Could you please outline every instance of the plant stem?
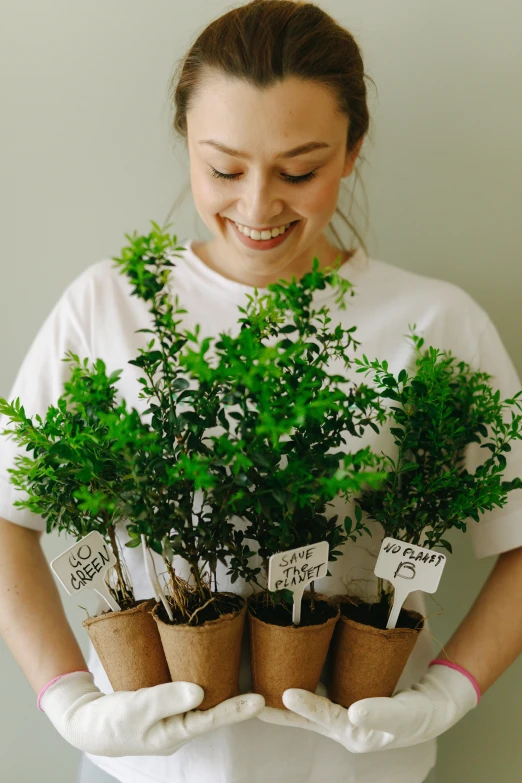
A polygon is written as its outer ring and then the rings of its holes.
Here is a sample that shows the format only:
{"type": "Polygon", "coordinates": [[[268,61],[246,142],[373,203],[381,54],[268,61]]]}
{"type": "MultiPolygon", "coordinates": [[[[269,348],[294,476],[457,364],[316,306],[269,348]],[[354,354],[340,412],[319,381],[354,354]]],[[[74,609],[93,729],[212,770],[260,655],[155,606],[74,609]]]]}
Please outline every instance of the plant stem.
{"type": "Polygon", "coordinates": [[[202,599],[207,599],[208,589],[204,584],[202,580],[198,565],[190,562],[190,567],[191,573],[195,581],[197,589],[202,599]]]}
{"type": "Polygon", "coordinates": [[[110,524],[108,527],[108,533],[110,540],[112,550],[116,559],[115,567],[121,592],[125,600],[132,601],[132,597],[128,591],[123,575],[121,566],[121,562],[118,549],[114,525],[110,524]]]}
{"type": "Polygon", "coordinates": [[[315,612],[315,604],[314,602],[316,598],[316,595],[314,582],[313,580],[310,584],[310,595],[311,605],[310,603],[311,612],[315,612]]]}
{"type": "Polygon", "coordinates": [[[377,581],[378,595],[378,599],[379,603],[383,601],[384,601],[385,596],[384,583],[384,579],[378,576],[377,581]]]}

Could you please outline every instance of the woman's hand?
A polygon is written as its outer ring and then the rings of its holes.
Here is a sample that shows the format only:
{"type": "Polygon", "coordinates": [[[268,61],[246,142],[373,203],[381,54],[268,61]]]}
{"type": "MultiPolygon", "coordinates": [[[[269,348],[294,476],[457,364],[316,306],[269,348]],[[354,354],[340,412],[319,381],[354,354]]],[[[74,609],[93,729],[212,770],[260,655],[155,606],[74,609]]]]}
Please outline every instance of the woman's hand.
{"type": "Polygon", "coordinates": [[[344,746],[349,752],[362,753],[408,746],[423,742],[440,735],[456,723],[470,710],[478,704],[479,697],[475,688],[467,676],[445,665],[433,664],[419,682],[389,698],[372,698],[360,700],[346,709],[324,697],[299,689],[287,689],[283,695],[283,702],[289,711],[265,707],[257,717],[266,722],[311,730],[328,737],[344,746]]]}
{"type": "Polygon", "coordinates": [[[38,702],[60,734],[73,746],[91,754],[110,757],[150,755],[171,755],[196,736],[220,727],[252,718],[264,707],[264,698],[257,694],[244,694],[225,701],[213,708],[205,711],[194,711],[204,698],[204,691],[200,686],[187,682],[173,682],[133,691],[121,691],[104,695],[94,684],[92,673],[76,671],[62,676],[45,689],[38,702]]]}

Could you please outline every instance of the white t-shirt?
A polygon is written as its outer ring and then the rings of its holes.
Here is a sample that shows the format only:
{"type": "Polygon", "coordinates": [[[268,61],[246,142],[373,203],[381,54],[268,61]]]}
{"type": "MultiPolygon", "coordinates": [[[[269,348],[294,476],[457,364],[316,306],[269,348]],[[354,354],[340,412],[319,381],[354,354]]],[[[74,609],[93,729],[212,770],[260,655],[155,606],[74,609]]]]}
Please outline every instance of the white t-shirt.
{"type": "MultiPolygon", "coordinates": [[[[422,783],[436,760],[435,739],[409,748],[353,755],[337,743],[314,732],[272,725],[254,719],[198,737],[169,757],[91,757],[93,762],[124,783],[209,783],[310,783],[317,780],[341,783],[422,783]]],[[[315,291],[314,302],[328,304],[333,326],[340,321],[345,328],[356,325],[355,338],[361,342],[357,354],[387,360],[392,373],[411,363],[413,347],[405,338],[410,324],[416,324],[427,345],[452,350],[456,356],[490,373],[504,400],[520,389],[520,380],[489,316],[460,286],[408,271],[367,256],[361,248],[340,269],[340,274],[354,284],[355,296],[346,298],[347,310],[338,310],[333,289],[315,291]]],[[[57,402],[70,366],[61,360],[69,348],[82,357],[103,358],[109,371],[122,369],[118,393],[141,412],[146,401],[139,399],[139,369],[127,363],[151,337],[136,330],[153,325],[146,304],[133,295],[131,285],[110,258],[92,264],[68,286],[38,332],[18,372],[8,400],[20,397],[28,415],[44,415],[49,405],[57,402]]],[[[215,336],[228,329],[235,333],[239,313],[236,306],[247,304],[245,293],[253,294],[253,288],[226,278],[206,266],[192,250],[192,240],[178,241],[186,248],[172,270],[172,290],[188,313],[179,317],[188,329],[200,323],[202,336],[215,336]]],[[[376,594],[373,570],[382,535],[380,525],[369,522],[373,535],[347,544],[342,556],[330,566],[332,576],[316,582],[317,590],[332,595],[346,591],[347,580],[355,580],[355,589],[370,599],[376,594]]],[[[512,491],[504,508],[483,515],[479,523],[469,520],[469,531],[477,557],[496,554],[522,545],[522,492],[512,491]]],[[[0,516],[28,528],[45,530],[44,519],[12,504],[23,495],[11,485],[7,468],[12,466],[17,447],[13,440],[0,436],[0,516]]],[[[422,632],[397,687],[407,687],[422,676],[435,651],[429,632],[422,632]]],[[[143,568],[140,549],[124,548],[137,599],[152,596],[143,568]]],[[[353,451],[370,444],[374,450],[394,456],[393,439],[384,427],[378,435],[369,428],[363,438],[353,438],[353,451]]],[[[88,663],[102,692],[111,692],[110,684],[91,645],[88,663]]],[[[510,454],[506,479],[522,475],[522,441],[516,441],[510,454]]],[[[230,585],[223,566],[218,566],[219,588],[249,594],[249,589],[239,582],[230,585]]],[[[245,639],[240,682],[242,692],[250,690],[249,657],[245,639]]],[[[337,498],[329,508],[341,518],[353,511],[353,505],[337,498]]],[[[422,593],[411,593],[405,605],[425,613],[422,593]]],[[[122,545],[127,539],[123,524],[118,532],[122,545]]],[[[353,368],[352,377],[360,382],[364,377],[353,368]]],[[[174,564],[187,577],[182,563],[174,564]]],[[[8,423],[0,416],[0,430],[8,423]]]]}

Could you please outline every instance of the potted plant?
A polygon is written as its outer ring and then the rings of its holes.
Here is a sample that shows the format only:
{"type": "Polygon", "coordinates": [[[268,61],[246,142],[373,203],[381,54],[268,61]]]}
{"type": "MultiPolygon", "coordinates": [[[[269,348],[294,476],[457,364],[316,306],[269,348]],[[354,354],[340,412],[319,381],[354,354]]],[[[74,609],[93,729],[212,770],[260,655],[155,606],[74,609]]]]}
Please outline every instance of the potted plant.
{"type": "MultiPolygon", "coordinates": [[[[261,591],[255,591],[248,602],[253,688],[264,696],[267,705],[286,709],[280,696],[287,687],[302,687],[315,692],[340,610],[315,592],[313,581],[309,595],[305,595],[301,625],[292,625],[291,595],[284,591],[270,592],[267,587],[268,559],[277,552],[324,541],[329,543],[329,559],[334,562],[348,536],[354,538],[365,530],[359,519],[354,524],[347,518],[342,526],[326,514],[326,506],[339,492],[347,498],[364,485],[376,486],[385,474],[371,471],[379,459],[367,447],[348,454],[343,435],[361,436],[368,425],[378,431],[375,421],[384,419],[377,392],[361,384],[344,390],[347,380],[343,375],[328,373],[324,366],[334,357],[351,366],[347,348],[358,345],[353,336],[355,328],[329,327],[330,319],[325,305],[317,312],[312,309],[313,290],[338,281],[341,301],[350,283],[327,270],[319,270],[316,258],[311,272],[300,280],[269,285],[270,295],[249,297],[238,335],[222,334],[214,345],[215,367],[205,357],[207,343],[199,353],[191,351],[180,360],[194,373],[219,382],[225,404],[238,407],[227,414],[233,419],[245,463],[242,481],[245,487],[236,494],[233,511],[250,522],[244,534],[252,541],[262,562],[261,591]],[[296,340],[289,339],[290,333],[297,333],[296,340]],[[333,454],[328,451],[345,446],[333,454]]],[[[229,427],[225,415],[219,417],[225,429],[229,427]]]]}
{"type": "Polygon", "coordinates": [[[13,484],[27,494],[27,498],[14,502],[16,506],[27,508],[45,518],[47,532],[64,531],[78,541],[94,530],[101,534],[114,554],[115,566],[109,572],[109,592],[120,607],[120,611],[108,610],[83,622],[114,690],[134,690],[171,681],[156,626],[149,613],[155,601],[135,599],[129,574],[118,545],[116,527],[125,517],[120,495],[126,483],[127,465],[113,449],[103,417],[116,408],[116,383],[121,372],[117,371],[108,376],[103,360],[99,359],[89,368],[87,358],[82,363],[76,355],[69,351],[63,360],[71,364],[71,376],[56,404],[49,406],[44,419],[37,414],[34,418],[27,416],[19,398],[10,404],[0,397],[0,413],[5,414],[16,429],[3,431],[34,455],[18,454],[15,460],[16,467],[9,470],[13,484]]]}
{"type": "MultiPolygon", "coordinates": [[[[138,466],[133,464],[135,450],[126,451],[129,472],[142,477],[140,492],[132,493],[127,508],[130,518],[128,547],[144,544],[161,556],[166,569],[165,602],[158,603],[152,613],[158,627],[172,680],[185,680],[198,683],[206,693],[200,709],[207,709],[238,693],[240,653],[247,604],[241,595],[218,591],[217,564],[229,565],[235,574],[255,581],[257,571],[248,564],[253,551],[245,544],[241,531],[235,529],[231,520],[235,492],[241,487],[245,457],[231,434],[209,435],[224,416],[218,381],[196,373],[188,374],[181,361],[183,348],[189,340],[198,344],[199,325],[193,333],[180,329],[175,316],[186,311],[180,308],[177,295],[173,303],[169,290],[170,269],[177,242],[153,223],[154,230],[147,236],[127,235],[130,243],[114,261],[133,284],[133,294],[148,302],[154,328],[141,330],[154,336],[131,363],[142,370],[140,397],[146,399],[147,407],[143,415],[151,414],[150,426],[155,434],[160,456],[138,466]],[[175,559],[189,571],[184,578],[176,571],[175,559]]],[[[126,445],[119,438],[120,423],[113,417],[111,434],[120,445],[126,445]]],[[[202,340],[201,351],[208,350],[210,339],[202,340]]]]}
{"type": "MultiPolygon", "coordinates": [[[[522,438],[520,392],[503,401],[489,383],[491,376],[456,358],[451,351],[443,351],[431,346],[423,351],[424,339],[416,333],[414,324],[408,337],[414,348],[415,365],[411,374],[402,368],[397,377],[390,372],[387,361],[355,359],[359,372],[373,375],[375,387],[382,397],[393,401],[387,416],[396,448],[395,459],[383,454],[382,464],[387,470],[387,478],[378,489],[365,490],[355,501],[358,520],[365,514],[382,525],[384,536],[428,548],[440,547],[451,552],[451,545],[444,536],[452,527],[465,532],[468,518],[479,521],[479,513],[505,505],[508,491],[522,487],[522,479],[502,480],[511,441],[522,438]],[[466,469],[468,448],[472,443],[474,449],[485,449],[484,460],[472,472],[466,469]],[[512,414],[509,422],[504,411],[512,414]]],[[[418,613],[402,609],[395,629],[385,629],[393,600],[393,586],[379,578],[377,602],[370,604],[352,596],[343,602],[333,647],[333,661],[329,691],[332,700],[346,707],[360,699],[375,696],[391,696],[424,623],[418,613]]]]}
{"type": "MultiPolygon", "coordinates": [[[[218,590],[216,571],[217,561],[225,562],[230,553],[228,545],[237,552],[238,538],[229,527],[227,505],[219,505],[211,492],[222,466],[229,461],[220,445],[220,440],[214,436],[214,448],[211,456],[180,450],[175,461],[172,454],[163,447],[157,459],[149,460],[137,471],[136,448],[140,437],[123,410],[118,418],[114,415],[109,427],[116,449],[126,448],[123,441],[129,441],[125,456],[130,474],[139,484],[127,491],[125,507],[129,517],[127,547],[143,545],[161,556],[167,577],[164,586],[154,579],[157,601],[151,612],[159,633],[172,680],[195,682],[205,689],[205,697],[198,709],[208,709],[238,693],[240,653],[247,604],[241,596],[218,590]],[[177,573],[175,558],[182,559],[189,569],[188,579],[177,573]],[[195,510],[195,495],[200,490],[204,496],[201,510],[195,510]]],[[[241,550],[235,560],[241,575],[249,557],[241,550]]],[[[221,483],[233,488],[233,475],[221,483]]]]}

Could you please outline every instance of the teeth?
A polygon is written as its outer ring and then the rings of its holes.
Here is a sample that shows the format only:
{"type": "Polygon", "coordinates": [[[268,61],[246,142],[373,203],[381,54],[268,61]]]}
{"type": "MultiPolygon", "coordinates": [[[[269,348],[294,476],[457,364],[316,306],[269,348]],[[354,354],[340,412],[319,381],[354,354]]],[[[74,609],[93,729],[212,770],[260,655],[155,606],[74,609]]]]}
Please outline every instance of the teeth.
{"type": "Polygon", "coordinates": [[[240,232],[254,240],[267,240],[279,236],[285,232],[291,224],[287,224],[280,227],[276,227],[271,230],[263,230],[261,231],[249,228],[240,224],[234,223],[240,232]]]}

